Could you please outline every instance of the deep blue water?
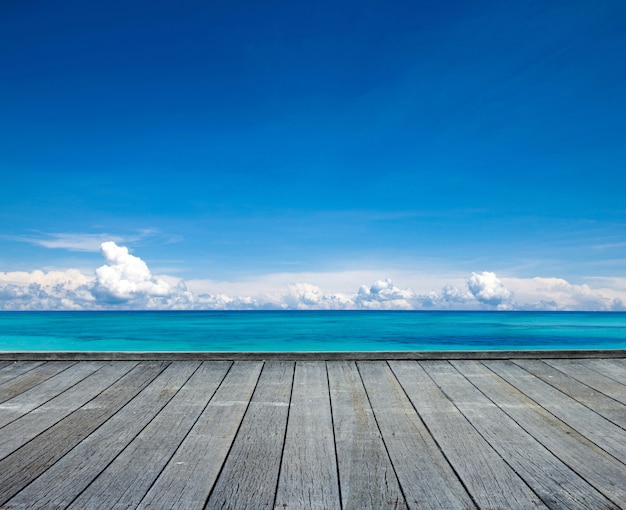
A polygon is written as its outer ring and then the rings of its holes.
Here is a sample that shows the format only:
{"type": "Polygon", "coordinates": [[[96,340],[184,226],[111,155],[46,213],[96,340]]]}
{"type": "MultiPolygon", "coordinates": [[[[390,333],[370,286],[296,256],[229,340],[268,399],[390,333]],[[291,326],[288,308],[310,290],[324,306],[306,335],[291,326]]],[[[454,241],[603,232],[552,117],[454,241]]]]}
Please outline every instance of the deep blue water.
{"type": "Polygon", "coordinates": [[[279,311],[211,312],[158,311],[154,312],[0,312],[0,351],[299,351],[399,351],[561,349],[626,349],[626,313],[570,312],[459,312],[279,311]]]}

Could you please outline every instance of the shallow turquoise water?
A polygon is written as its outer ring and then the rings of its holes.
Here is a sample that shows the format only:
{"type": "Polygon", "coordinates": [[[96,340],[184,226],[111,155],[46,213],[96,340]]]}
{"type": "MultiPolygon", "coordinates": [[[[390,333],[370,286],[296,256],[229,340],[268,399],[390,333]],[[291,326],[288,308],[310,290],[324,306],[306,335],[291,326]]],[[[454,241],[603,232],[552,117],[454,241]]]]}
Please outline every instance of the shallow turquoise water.
{"type": "Polygon", "coordinates": [[[564,349],[626,349],[626,313],[568,312],[425,312],[312,311],[177,312],[160,311],[156,312],[0,312],[0,351],[280,351],[400,351],[564,349]]]}

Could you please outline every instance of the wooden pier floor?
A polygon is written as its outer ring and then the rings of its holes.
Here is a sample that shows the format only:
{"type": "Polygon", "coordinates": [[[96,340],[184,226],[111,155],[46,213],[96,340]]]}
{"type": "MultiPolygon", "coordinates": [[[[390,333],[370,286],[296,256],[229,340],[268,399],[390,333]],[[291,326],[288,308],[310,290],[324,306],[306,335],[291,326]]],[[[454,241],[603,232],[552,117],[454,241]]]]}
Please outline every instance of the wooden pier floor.
{"type": "Polygon", "coordinates": [[[626,359],[518,359],[271,361],[136,360],[48,361],[0,361],[0,508],[145,509],[427,509],[626,509],[626,359]]]}

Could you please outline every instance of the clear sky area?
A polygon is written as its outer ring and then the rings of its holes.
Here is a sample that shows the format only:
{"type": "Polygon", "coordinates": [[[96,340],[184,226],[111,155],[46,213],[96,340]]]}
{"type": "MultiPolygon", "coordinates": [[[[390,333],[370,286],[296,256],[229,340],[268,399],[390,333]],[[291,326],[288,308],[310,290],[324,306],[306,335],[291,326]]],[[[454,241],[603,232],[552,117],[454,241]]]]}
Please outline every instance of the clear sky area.
{"type": "Polygon", "coordinates": [[[274,1],[266,2],[166,0],[117,1],[27,0],[0,2],[0,309],[208,308],[505,309],[625,310],[626,302],[626,4],[623,0],[331,1],[274,1]]]}

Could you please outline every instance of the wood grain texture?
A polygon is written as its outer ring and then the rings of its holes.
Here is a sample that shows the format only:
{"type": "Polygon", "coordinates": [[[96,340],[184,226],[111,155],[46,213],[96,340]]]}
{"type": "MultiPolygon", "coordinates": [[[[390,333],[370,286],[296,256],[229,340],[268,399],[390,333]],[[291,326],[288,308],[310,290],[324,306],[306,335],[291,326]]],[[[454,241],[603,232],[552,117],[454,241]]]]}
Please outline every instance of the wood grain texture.
{"type": "Polygon", "coordinates": [[[85,362],[73,364],[35,386],[0,404],[0,428],[41,406],[61,393],[72,387],[85,378],[89,376],[102,367],[105,362],[98,361],[96,362],[85,362]]]}
{"type": "Polygon", "coordinates": [[[518,474],[550,509],[574,509],[605,508],[610,507],[611,501],[604,497],[516,423],[463,377],[448,362],[425,362],[421,364],[426,371],[455,404],[481,435],[488,441],[504,460],[518,474]]]}
{"type": "Polygon", "coordinates": [[[249,509],[254,510],[273,507],[284,443],[295,364],[291,362],[267,362],[264,367],[249,405],[225,463],[206,505],[207,509],[249,509]]]}
{"type": "Polygon", "coordinates": [[[75,364],[76,362],[60,361],[62,362],[47,362],[19,376],[14,378],[7,383],[0,386],[0,403],[15,397],[41,383],[47,379],[61,372],[67,368],[75,364]]]}
{"type": "Polygon", "coordinates": [[[199,362],[188,361],[180,364],[180,370],[186,369],[184,375],[188,378],[181,387],[172,387],[173,396],[154,418],[100,474],[97,479],[82,492],[68,508],[81,509],[95,508],[118,509],[136,508],[139,503],[184,439],[204,409],[209,400],[223,379],[229,367],[229,363],[205,364],[197,369],[199,362]],[[137,463],[138,458],[142,459],[142,463],[137,463]]]}
{"type": "Polygon", "coordinates": [[[332,409],[342,502],[342,509],[347,510],[397,508],[406,507],[406,502],[384,444],[355,362],[341,361],[327,362],[332,409]]]}
{"type": "MultiPolygon", "coordinates": [[[[516,388],[503,380],[483,364],[464,361],[453,361],[452,364],[474,385],[524,430],[573,471],[613,502],[614,507],[626,508],[626,486],[623,482],[626,466],[620,462],[529,398],[516,388]]],[[[496,446],[507,440],[505,436],[500,440],[492,439],[491,444],[496,446]]]]}
{"type": "Polygon", "coordinates": [[[358,367],[378,424],[409,508],[456,509],[467,509],[476,507],[474,503],[416,412],[402,388],[385,362],[357,362],[358,367]]]}
{"type": "Polygon", "coordinates": [[[256,386],[263,364],[262,362],[235,362],[217,391],[188,435],[138,506],[139,509],[172,509],[185,510],[202,509],[217,478],[231,446],[256,386]]]}
{"type": "Polygon", "coordinates": [[[29,485],[8,502],[6,506],[25,509],[46,508],[65,508],[92,483],[170,400],[196,369],[199,363],[182,363],[168,366],[162,373],[142,390],[125,406],[29,485]]]}
{"type": "Polygon", "coordinates": [[[325,362],[297,362],[294,378],[292,397],[282,462],[275,504],[279,508],[332,510],[341,508],[333,429],[326,366],[325,362]]]}
{"type": "Polygon", "coordinates": [[[599,371],[602,367],[597,365],[595,370],[584,360],[556,360],[550,359],[544,361],[553,367],[561,371],[603,394],[625,405],[626,405],[626,378],[620,382],[610,377],[599,371]]]}
{"type": "Polygon", "coordinates": [[[0,461],[0,506],[40,475],[84,439],[110,418],[132,398],[155,378],[169,364],[162,362],[150,362],[144,363],[126,362],[116,367],[117,371],[105,372],[106,366],[96,373],[109,375],[109,385],[96,396],[37,436],[20,448],[0,461]]]}
{"type": "Polygon", "coordinates": [[[468,508],[522,510],[530,508],[626,510],[626,464],[608,452],[608,445],[618,445],[623,429],[617,425],[626,371],[626,359],[567,359],[550,357],[537,362],[525,356],[509,360],[483,359],[367,361],[351,360],[316,361],[313,357],[296,361],[205,361],[198,359],[147,361],[81,361],[60,371],[40,362],[0,363],[0,373],[11,372],[4,380],[5,389],[13,385],[14,395],[0,406],[0,451],[0,509],[108,508],[175,509],[310,508],[434,508],[443,510],[468,508]],[[583,422],[591,417],[604,427],[601,431],[583,422]]]}
{"type": "Polygon", "coordinates": [[[568,375],[552,366],[540,360],[516,360],[514,363],[523,368],[551,386],[562,392],[570,397],[623,429],[626,429],[626,406],[616,400],[568,375]]]}
{"type": "Polygon", "coordinates": [[[45,361],[39,361],[29,360],[27,361],[14,361],[8,363],[0,369],[0,387],[15,378],[43,364],[45,361]]]}
{"type": "Polygon", "coordinates": [[[55,424],[86,404],[126,374],[137,365],[137,362],[125,362],[121,364],[110,362],[66,391],[58,395],[44,404],[2,428],[2,433],[0,437],[0,459],[4,458],[55,424]]]}
{"type": "Polygon", "coordinates": [[[485,363],[489,368],[547,410],[584,436],[588,438],[610,454],[622,462],[626,464],[626,431],[565,394],[540,379],[531,373],[526,371],[511,361],[489,361],[485,363]]]}
{"type": "MultiPolygon", "coordinates": [[[[444,393],[424,370],[418,362],[390,361],[390,366],[419,414],[448,460],[454,467],[457,474],[464,482],[465,486],[480,508],[505,508],[509,507],[528,508],[546,508],[546,506],[524,481],[502,458],[476,430],[455,405],[452,395],[444,393]]],[[[447,384],[467,384],[456,370],[440,371],[440,380],[445,379],[447,384]]],[[[447,368],[447,362],[441,362],[447,368]]]]}

